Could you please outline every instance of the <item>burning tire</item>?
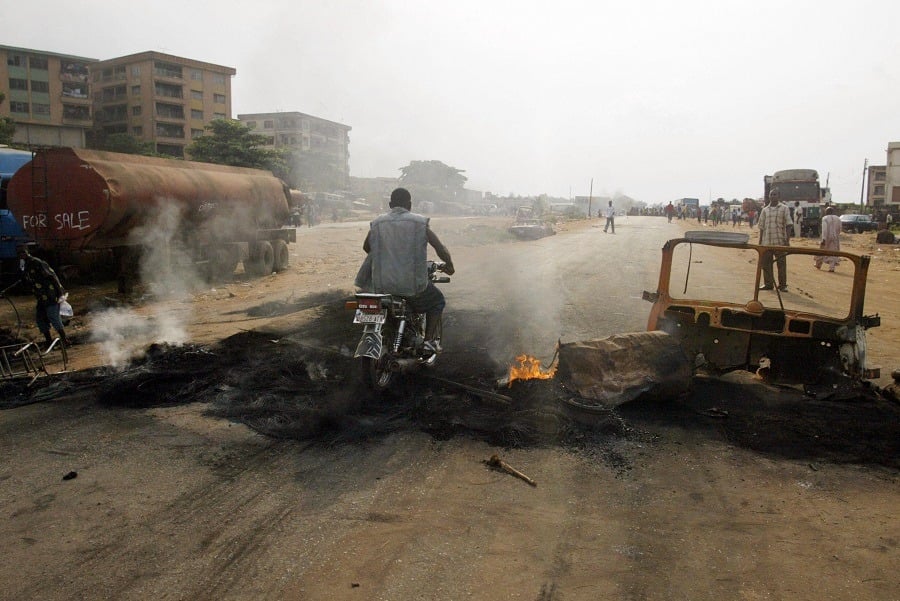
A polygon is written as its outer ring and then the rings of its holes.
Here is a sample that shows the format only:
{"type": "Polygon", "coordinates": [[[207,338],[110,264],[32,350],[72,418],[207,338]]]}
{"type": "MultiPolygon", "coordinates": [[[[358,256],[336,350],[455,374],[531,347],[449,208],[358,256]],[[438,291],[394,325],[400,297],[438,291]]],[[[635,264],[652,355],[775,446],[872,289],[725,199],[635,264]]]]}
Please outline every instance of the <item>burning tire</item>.
{"type": "Polygon", "coordinates": [[[272,246],[274,255],[274,271],[279,272],[286,270],[288,268],[290,260],[290,255],[287,244],[284,240],[278,239],[272,242],[272,246]]]}

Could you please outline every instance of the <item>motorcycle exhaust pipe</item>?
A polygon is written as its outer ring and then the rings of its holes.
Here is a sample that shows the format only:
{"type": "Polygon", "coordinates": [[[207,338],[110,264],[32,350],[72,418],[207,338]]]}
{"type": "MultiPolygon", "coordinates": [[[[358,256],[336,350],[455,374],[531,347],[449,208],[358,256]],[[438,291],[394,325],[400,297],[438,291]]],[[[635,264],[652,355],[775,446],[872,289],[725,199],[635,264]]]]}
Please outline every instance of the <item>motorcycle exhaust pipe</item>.
{"type": "Polygon", "coordinates": [[[393,372],[406,373],[418,365],[418,360],[415,358],[400,358],[398,359],[393,359],[388,365],[388,369],[393,372]]]}

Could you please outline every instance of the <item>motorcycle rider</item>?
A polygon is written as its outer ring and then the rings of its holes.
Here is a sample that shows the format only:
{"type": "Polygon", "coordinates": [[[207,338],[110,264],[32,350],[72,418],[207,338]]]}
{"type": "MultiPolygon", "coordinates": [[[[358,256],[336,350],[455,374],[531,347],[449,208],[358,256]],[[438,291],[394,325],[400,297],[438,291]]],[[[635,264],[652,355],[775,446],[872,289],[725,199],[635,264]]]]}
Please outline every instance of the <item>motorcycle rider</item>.
{"type": "Polygon", "coordinates": [[[449,252],[429,226],[429,218],[411,212],[411,193],[404,188],[397,188],[392,192],[389,205],[391,210],[373,220],[363,245],[367,257],[356,279],[356,286],[376,292],[403,296],[413,310],[426,315],[425,354],[429,356],[441,351],[440,342],[437,336],[445,303],[444,294],[429,280],[427,264],[427,244],[431,245],[445,264],[444,272],[451,276],[455,271],[449,252]]]}

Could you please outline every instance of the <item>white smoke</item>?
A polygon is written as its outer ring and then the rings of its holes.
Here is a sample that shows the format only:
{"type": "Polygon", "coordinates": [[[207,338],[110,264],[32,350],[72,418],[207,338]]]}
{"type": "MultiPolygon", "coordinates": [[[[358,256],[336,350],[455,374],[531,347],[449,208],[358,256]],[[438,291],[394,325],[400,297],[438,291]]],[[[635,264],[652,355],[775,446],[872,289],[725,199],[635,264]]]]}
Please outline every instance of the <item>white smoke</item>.
{"type": "MultiPolygon", "coordinates": [[[[180,240],[182,213],[180,205],[174,202],[161,202],[157,212],[143,225],[134,229],[129,236],[129,244],[141,250],[139,265],[140,279],[153,301],[173,299],[183,300],[204,283],[193,262],[180,240]]],[[[145,316],[131,309],[116,308],[94,313],[91,328],[91,341],[99,343],[110,365],[120,368],[133,358],[140,357],[150,344],[167,344],[180,346],[188,340],[186,325],[191,320],[192,312],[166,310],[166,302],[147,305],[155,311],[145,316]]]]}

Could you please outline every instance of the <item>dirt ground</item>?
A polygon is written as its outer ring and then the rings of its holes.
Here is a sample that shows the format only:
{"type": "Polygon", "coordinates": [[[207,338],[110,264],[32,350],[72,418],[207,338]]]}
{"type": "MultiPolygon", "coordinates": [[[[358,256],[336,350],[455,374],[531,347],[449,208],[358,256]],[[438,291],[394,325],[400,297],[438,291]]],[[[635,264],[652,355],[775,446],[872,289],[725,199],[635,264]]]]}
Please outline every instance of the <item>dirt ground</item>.
{"type": "MultiPolygon", "coordinates": [[[[459,272],[444,289],[448,299],[446,350],[434,372],[405,380],[384,398],[372,398],[356,386],[351,350],[359,335],[343,305],[359,263],[366,222],[332,224],[299,230],[289,271],[263,279],[236,279],[163,300],[149,291],[124,300],[107,284],[73,287],[70,299],[78,315],[69,330],[79,343],[69,351],[67,374],[41,379],[31,391],[4,388],[0,425],[0,533],[6,543],[0,571],[1,599],[728,599],[899,599],[897,506],[900,501],[900,407],[873,394],[838,400],[809,399],[794,389],[767,386],[749,374],[695,379],[693,392],[685,398],[631,403],[612,411],[577,407],[552,380],[493,388],[516,354],[529,351],[549,361],[556,339],[578,340],[643,329],[650,304],[640,302],[640,289],[655,289],[661,242],[695,225],[648,218],[621,218],[615,237],[602,234],[597,220],[562,224],[554,237],[526,243],[509,239],[504,218],[435,218],[432,225],[452,252],[459,272]],[[536,488],[485,464],[494,453],[538,482],[536,488]],[[511,402],[467,392],[436,377],[508,396],[511,402]],[[147,351],[143,358],[127,362],[134,350],[147,351]],[[153,345],[165,338],[181,345],[153,345]]],[[[843,249],[873,256],[865,311],[882,315],[882,325],[868,333],[870,363],[882,365],[884,386],[900,355],[897,247],[874,244],[874,234],[844,235],[843,249]]],[[[793,285],[802,290],[822,274],[812,269],[793,285]]],[[[9,305],[0,308],[0,327],[16,323],[9,305]]],[[[62,368],[58,353],[47,356],[50,371],[62,368]]],[[[19,312],[30,313],[29,299],[17,297],[19,312]]]]}

